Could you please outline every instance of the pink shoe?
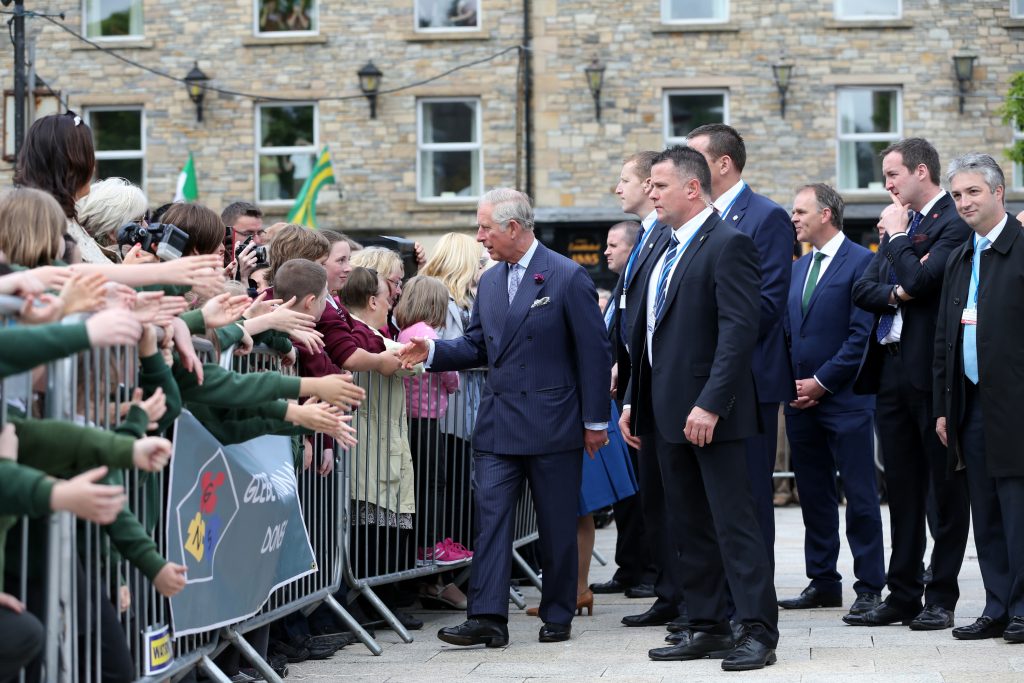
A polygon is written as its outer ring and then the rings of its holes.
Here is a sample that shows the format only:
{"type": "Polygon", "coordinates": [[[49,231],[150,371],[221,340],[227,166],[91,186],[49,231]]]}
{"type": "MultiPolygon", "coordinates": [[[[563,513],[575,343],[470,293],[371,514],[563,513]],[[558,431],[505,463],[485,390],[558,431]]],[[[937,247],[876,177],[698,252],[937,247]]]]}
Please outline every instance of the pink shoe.
{"type": "Polygon", "coordinates": [[[442,541],[447,551],[450,558],[457,558],[459,559],[454,561],[460,561],[470,559],[473,557],[473,553],[460,543],[456,543],[451,538],[447,538],[442,541]]]}
{"type": "Polygon", "coordinates": [[[454,552],[448,546],[444,540],[429,548],[419,548],[417,558],[417,566],[423,566],[440,565],[444,566],[458,563],[467,558],[454,552]]]}

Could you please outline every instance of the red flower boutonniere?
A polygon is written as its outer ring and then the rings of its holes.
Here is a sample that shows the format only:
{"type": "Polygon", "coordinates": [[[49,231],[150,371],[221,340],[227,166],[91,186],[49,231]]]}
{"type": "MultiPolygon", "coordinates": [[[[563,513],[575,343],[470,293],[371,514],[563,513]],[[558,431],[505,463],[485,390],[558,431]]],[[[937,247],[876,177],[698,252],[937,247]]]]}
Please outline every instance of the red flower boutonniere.
{"type": "Polygon", "coordinates": [[[534,275],[534,281],[539,285],[543,284],[545,280],[544,276],[542,274],[538,273],[534,275]]]}
{"type": "Polygon", "coordinates": [[[939,213],[934,213],[933,215],[932,213],[932,218],[935,219],[939,218],[939,213]]]}

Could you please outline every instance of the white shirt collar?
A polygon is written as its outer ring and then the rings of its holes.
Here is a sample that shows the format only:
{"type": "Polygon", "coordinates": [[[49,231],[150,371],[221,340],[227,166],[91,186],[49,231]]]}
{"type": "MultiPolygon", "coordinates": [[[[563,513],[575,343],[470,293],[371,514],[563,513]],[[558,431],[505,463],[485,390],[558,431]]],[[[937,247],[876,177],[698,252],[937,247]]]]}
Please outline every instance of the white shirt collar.
{"type": "Polygon", "coordinates": [[[732,204],[738,195],[745,187],[745,183],[741,178],[735,185],[721,195],[718,199],[713,202],[714,206],[721,215],[732,204]]]}
{"type": "Polygon", "coordinates": [[[657,210],[655,209],[650,212],[642,221],[642,226],[645,231],[649,230],[657,221],[657,210]]]}
{"type": "MultiPolygon", "coordinates": [[[[984,237],[989,240],[989,246],[997,240],[1008,220],[1008,214],[1004,214],[1001,221],[984,237]]],[[[980,236],[976,235],[973,244],[976,246],[980,236]]]]}
{"type": "Polygon", "coordinates": [[[535,237],[531,244],[531,245],[521,259],[516,264],[510,264],[510,269],[512,265],[520,265],[524,270],[528,269],[530,263],[537,249],[539,242],[535,237]]]}
{"type": "Polygon", "coordinates": [[[812,254],[820,252],[826,255],[826,257],[830,258],[834,257],[845,239],[844,232],[840,231],[824,245],[820,250],[816,248],[812,248],[812,254]]]}
{"type": "Polygon", "coordinates": [[[713,212],[711,207],[707,207],[673,232],[676,238],[681,244],[685,243],[684,236],[687,236],[697,231],[710,216],[713,212]]]}
{"type": "Polygon", "coordinates": [[[923,216],[927,216],[933,207],[946,193],[946,190],[940,189],[933,199],[928,202],[922,209],[920,212],[923,216]]]}

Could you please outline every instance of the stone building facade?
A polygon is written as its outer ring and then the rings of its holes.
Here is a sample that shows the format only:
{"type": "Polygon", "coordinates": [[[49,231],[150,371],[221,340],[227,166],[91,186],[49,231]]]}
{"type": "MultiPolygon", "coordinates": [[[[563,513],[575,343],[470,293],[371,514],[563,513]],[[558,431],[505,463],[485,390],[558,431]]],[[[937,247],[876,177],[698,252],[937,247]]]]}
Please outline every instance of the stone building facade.
{"type": "MultiPolygon", "coordinates": [[[[919,135],[931,139],[945,160],[965,151],[985,151],[1001,159],[1015,132],[998,113],[1013,74],[1024,69],[1024,0],[811,0],[807,2],[732,0],[387,0],[368,5],[322,0],[222,0],[184,5],[166,0],[80,0],[63,20],[28,19],[35,37],[35,73],[96,128],[101,173],[137,174],[154,206],[169,200],[188,152],[194,155],[202,201],[217,209],[233,200],[257,198],[272,218],[284,217],[313,155],[325,145],[331,150],[338,184],[322,191],[317,212],[321,223],[357,233],[402,234],[425,240],[447,231],[473,228],[476,194],[491,186],[518,185],[535,196],[542,237],[588,261],[608,225],[622,218],[612,191],[622,158],[639,149],[658,149],[702,121],[725,120],[746,136],[749,158],[745,177],[754,188],[788,207],[796,186],[820,180],[840,186],[848,202],[849,227],[865,234],[887,199],[878,182],[876,152],[890,140],[919,135]],[[184,86],[99,51],[54,24],[59,23],[128,59],[181,78],[196,64],[215,87],[245,95],[208,91],[200,123],[184,86]],[[371,59],[383,74],[374,119],[355,73],[371,59]],[[596,57],[604,66],[600,121],[583,70],[596,57]],[[961,114],[953,56],[975,56],[961,114]],[[792,65],[784,118],[772,66],[792,65]],[[462,65],[471,65],[427,83],[417,83],[462,65]]],[[[1005,161],[1014,203],[1024,199],[1024,174],[1005,161]]],[[[1,70],[6,88],[13,82],[8,59],[1,70]]]]}

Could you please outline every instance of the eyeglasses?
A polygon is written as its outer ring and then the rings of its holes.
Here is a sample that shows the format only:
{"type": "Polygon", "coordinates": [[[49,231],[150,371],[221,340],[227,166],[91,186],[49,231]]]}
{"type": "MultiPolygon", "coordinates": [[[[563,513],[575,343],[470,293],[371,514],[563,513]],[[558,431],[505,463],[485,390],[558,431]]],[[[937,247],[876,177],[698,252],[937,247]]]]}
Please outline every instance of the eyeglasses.
{"type": "Polygon", "coordinates": [[[233,226],[229,226],[227,227],[237,235],[245,237],[257,236],[261,238],[267,236],[267,231],[262,229],[254,231],[250,231],[238,230],[233,226]]]}
{"type": "Polygon", "coordinates": [[[386,278],[386,280],[389,284],[397,289],[400,289],[402,285],[402,281],[401,278],[386,278]]]}

